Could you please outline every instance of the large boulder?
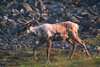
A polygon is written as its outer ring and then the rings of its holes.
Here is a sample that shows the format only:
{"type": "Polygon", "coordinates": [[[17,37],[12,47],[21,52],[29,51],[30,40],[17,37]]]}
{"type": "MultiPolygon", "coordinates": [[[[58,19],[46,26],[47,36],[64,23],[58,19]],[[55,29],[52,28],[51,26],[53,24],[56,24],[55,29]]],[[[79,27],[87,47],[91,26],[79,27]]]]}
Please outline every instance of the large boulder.
{"type": "Polygon", "coordinates": [[[32,11],[32,9],[28,3],[20,3],[16,9],[20,11],[22,9],[24,9],[25,13],[27,11],[32,11]]]}
{"type": "Polygon", "coordinates": [[[45,9],[45,5],[44,5],[43,1],[39,1],[37,4],[37,8],[41,11],[43,11],[45,9]]]}

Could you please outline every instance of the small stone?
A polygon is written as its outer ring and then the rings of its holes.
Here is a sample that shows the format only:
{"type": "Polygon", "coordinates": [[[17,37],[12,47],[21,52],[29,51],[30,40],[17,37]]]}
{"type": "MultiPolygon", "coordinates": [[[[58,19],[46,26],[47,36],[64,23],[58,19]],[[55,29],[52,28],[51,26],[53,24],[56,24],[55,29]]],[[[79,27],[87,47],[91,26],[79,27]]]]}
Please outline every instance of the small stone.
{"type": "Polygon", "coordinates": [[[27,47],[28,46],[24,45],[23,44],[22,49],[27,49],[27,47]]]}
{"type": "Polygon", "coordinates": [[[100,49],[100,47],[98,46],[97,46],[93,49],[99,51],[100,49]]]}
{"type": "Polygon", "coordinates": [[[81,51],[85,53],[86,52],[84,49],[81,51]]]}
{"type": "Polygon", "coordinates": [[[88,14],[85,12],[81,12],[80,15],[84,17],[88,17],[88,14]]]}
{"type": "Polygon", "coordinates": [[[21,49],[21,45],[18,45],[17,48],[20,49],[21,49]]]}
{"type": "Polygon", "coordinates": [[[90,49],[90,45],[86,44],[86,48],[89,49],[90,49]]]}
{"type": "Polygon", "coordinates": [[[66,48],[62,47],[60,48],[64,49],[66,48]]]}
{"type": "Polygon", "coordinates": [[[59,10],[62,14],[64,10],[63,9],[63,8],[60,8],[59,10]]]}
{"type": "Polygon", "coordinates": [[[8,16],[4,16],[4,19],[7,20],[8,18],[8,16]]]}
{"type": "Polygon", "coordinates": [[[28,3],[20,3],[17,8],[17,10],[21,11],[19,10],[24,9],[24,11],[32,11],[32,9],[28,3]]]}
{"type": "Polygon", "coordinates": [[[37,8],[41,11],[43,11],[45,8],[45,4],[44,6],[43,1],[39,1],[37,4],[37,8]]]}

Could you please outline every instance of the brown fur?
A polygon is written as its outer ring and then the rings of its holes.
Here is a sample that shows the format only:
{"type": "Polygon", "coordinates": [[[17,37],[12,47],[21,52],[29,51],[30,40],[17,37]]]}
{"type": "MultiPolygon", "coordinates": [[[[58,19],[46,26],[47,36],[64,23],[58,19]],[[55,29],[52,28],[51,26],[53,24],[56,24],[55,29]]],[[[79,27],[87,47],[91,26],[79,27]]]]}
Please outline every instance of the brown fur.
{"type": "Polygon", "coordinates": [[[34,35],[31,36],[35,36],[33,37],[39,41],[39,44],[38,44],[33,48],[33,52],[34,58],[36,61],[37,59],[35,51],[36,48],[44,44],[45,43],[47,43],[47,59],[45,63],[49,63],[50,62],[49,57],[50,50],[51,46],[51,42],[54,41],[61,41],[65,40],[73,45],[73,50],[70,57],[68,58],[71,59],[72,59],[73,55],[74,51],[75,53],[77,42],[81,44],[81,46],[82,44],[85,49],[88,56],[90,56],[90,54],[89,54],[84,42],[79,38],[78,34],[77,30],[78,31],[79,26],[75,23],[69,21],[63,22],[55,24],[47,24],[49,23],[41,25],[37,27],[30,27],[30,29],[26,31],[30,34],[30,33],[34,35]]]}

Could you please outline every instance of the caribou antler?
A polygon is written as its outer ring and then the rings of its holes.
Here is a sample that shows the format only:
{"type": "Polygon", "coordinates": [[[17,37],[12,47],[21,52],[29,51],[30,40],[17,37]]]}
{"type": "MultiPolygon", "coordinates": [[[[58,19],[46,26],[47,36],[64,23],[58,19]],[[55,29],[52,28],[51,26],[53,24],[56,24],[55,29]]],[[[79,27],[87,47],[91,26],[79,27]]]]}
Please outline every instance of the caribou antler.
{"type": "Polygon", "coordinates": [[[30,23],[36,22],[40,19],[40,15],[35,21],[34,17],[30,20],[28,21],[24,19],[23,20],[24,22],[23,22],[19,20],[16,21],[23,25],[32,24],[30,23]],[[27,23],[24,23],[25,21],[27,23]]]}
{"type": "Polygon", "coordinates": [[[16,21],[19,22],[19,25],[22,26],[20,30],[17,32],[19,37],[21,33],[22,32],[30,26],[32,26],[33,21],[34,22],[38,22],[39,18],[40,20],[40,14],[39,16],[35,21],[34,17],[30,20],[28,21],[24,19],[23,20],[24,22],[23,22],[19,20],[16,21]],[[24,23],[25,21],[27,23],[24,23]]]}

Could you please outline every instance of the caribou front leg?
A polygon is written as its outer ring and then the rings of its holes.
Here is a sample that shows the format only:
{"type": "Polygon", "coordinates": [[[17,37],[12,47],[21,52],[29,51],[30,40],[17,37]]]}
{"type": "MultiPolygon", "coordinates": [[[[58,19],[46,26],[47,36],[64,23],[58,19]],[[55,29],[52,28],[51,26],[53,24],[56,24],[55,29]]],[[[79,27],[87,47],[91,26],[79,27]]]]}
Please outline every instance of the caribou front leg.
{"type": "Polygon", "coordinates": [[[36,51],[35,51],[37,47],[41,46],[42,44],[40,41],[39,44],[36,45],[33,49],[33,56],[34,60],[36,60],[37,62],[38,58],[36,56],[36,51]]]}
{"type": "Polygon", "coordinates": [[[88,51],[85,45],[84,41],[79,41],[80,44],[83,45],[84,49],[85,49],[86,53],[89,57],[91,56],[88,51]]]}
{"type": "Polygon", "coordinates": [[[79,43],[85,48],[86,54],[90,57],[91,56],[88,51],[85,45],[84,41],[82,41],[79,37],[77,33],[73,32],[72,31],[73,40],[74,40],[79,43]]]}
{"type": "Polygon", "coordinates": [[[72,44],[73,46],[73,50],[70,57],[69,58],[70,61],[73,57],[73,55],[76,49],[76,44],[72,44]]]}
{"type": "Polygon", "coordinates": [[[47,43],[47,61],[46,59],[45,63],[50,63],[49,56],[51,45],[51,41],[50,39],[47,43]]]}
{"type": "Polygon", "coordinates": [[[65,40],[73,45],[73,50],[68,60],[71,60],[73,57],[73,55],[76,49],[77,43],[71,39],[67,39],[65,40]]]}

